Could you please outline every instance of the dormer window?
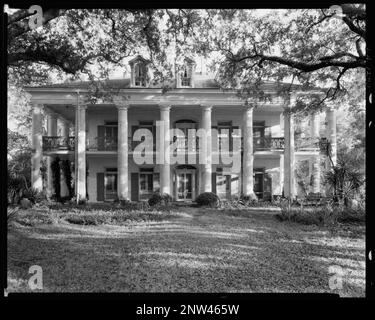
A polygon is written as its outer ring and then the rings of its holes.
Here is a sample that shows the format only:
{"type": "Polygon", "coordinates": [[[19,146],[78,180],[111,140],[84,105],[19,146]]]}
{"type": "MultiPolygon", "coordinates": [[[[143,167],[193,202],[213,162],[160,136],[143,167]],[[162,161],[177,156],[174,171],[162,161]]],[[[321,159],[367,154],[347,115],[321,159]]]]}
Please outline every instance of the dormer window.
{"type": "Polygon", "coordinates": [[[184,88],[189,87],[193,88],[194,86],[194,76],[193,78],[194,73],[195,65],[194,61],[188,58],[185,58],[185,60],[180,72],[179,75],[177,83],[178,83],[178,87],[184,88]]]}
{"type": "Polygon", "coordinates": [[[142,87],[146,86],[146,70],[145,66],[139,63],[136,63],[134,67],[134,76],[135,86],[142,86],[142,87]]]}
{"type": "Polygon", "coordinates": [[[183,71],[181,77],[181,86],[184,87],[190,87],[191,85],[191,67],[189,66],[184,66],[183,71]]]}
{"type": "Polygon", "coordinates": [[[129,63],[131,67],[131,82],[132,86],[137,87],[146,87],[148,83],[148,69],[147,64],[148,66],[149,61],[140,56],[135,57],[137,58],[132,59],[129,63]]]}

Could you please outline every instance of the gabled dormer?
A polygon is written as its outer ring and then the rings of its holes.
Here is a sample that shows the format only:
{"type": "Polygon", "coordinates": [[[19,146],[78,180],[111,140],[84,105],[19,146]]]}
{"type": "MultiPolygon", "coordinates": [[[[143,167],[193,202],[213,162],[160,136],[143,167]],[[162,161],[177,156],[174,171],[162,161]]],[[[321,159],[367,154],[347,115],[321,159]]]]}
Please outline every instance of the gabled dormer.
{"type": "Polygon", "coordinates": [[[194,78],[195,68],[196,64],[195,64],[194,60],[193,60],[189,58],[185,58],[183,64],[179,69],[177,73],[177,88],[194,88],[194,78]]]}
{"type": "Polygon", "coordinates": [[[143,58],[143,57],[139,55],[129,61],[129,64],[131,68],[131,86],[134,87],[147,87],[149,83],[149,75],[148,64],[151,62],[148,60],[143,58]]]}

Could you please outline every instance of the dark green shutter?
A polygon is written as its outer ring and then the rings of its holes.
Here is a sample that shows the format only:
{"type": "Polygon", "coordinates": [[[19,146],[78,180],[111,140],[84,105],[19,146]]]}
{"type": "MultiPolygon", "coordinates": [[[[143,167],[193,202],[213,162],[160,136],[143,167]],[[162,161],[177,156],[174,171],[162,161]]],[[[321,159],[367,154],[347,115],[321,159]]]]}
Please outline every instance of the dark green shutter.
{"type": "Polygon", "coordinates": [[[97,173],[97,201],[104,201],[104,173],[97,173]]]}
{"type": "Polygon", "coordinates": [[[137,173],[131,173],[131,200],[134,201],[138,201],[139,199],[139,174],[137,173]]]}
{"type": "Polygon", "coordinates": [[[99,151],[101,151],[105,150],[105,126],[98,126],[97,146],[97,147],[99,151]]]}
{"type": "Polygon", "coordinates": [[[216,194],[216,182],[217,184],[216,179],[216,172],[212,172],[212,192],[216,194]]]}
{"type": "Polygon", "coordinates": [[[142,142],[138,141],[134,141],[134,134],[137,129],[138,131],[139,126],[132,126],[132,133],[131,137],[132,145],[132,151],[134,151],[134,148],[140,143],[142,142]]]}

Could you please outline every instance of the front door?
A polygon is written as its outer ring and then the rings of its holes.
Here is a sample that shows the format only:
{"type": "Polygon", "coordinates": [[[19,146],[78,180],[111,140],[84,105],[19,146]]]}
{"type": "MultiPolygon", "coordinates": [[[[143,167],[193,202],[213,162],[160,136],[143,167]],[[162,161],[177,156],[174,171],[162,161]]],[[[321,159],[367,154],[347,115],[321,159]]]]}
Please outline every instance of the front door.
{"type": "Polygon", "coordinates": [[[262,172],[255,172],[254,175],[254,192],[258,199],[263,199],[263,187],[264,173],[262,172]]]}
{"type": "Polygon", "coordinates": [[[195,196],[195,174],[191,169],[190,171],[186,170],[178,170],[176,173],[177,182],[176,186],[177,200],[180,201],[193,200],[195,196]]]}

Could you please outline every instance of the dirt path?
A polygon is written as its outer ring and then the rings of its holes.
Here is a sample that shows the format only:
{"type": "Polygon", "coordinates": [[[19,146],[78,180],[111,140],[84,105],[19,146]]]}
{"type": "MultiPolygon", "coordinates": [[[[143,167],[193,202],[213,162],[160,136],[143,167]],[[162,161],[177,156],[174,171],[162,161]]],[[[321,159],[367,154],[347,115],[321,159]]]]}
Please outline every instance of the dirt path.
{"type": "Polygon", "coordinates": [[[22,287],[22,281],[27,280],[29,266],[35,264],[43,267],[44,291],[110,291],[133,292],[328,292],[354,296],[364,295],[364,236],[350,236],[349,232],[333,235],[315,226],[307,226],[277,221],[272,213],[239,211],[227,212],[208,209],[180,208],[181,213],[178,218],[167,221],[134,223],[128,226],[84,226],[65,223],[61,224],[11,228],[8,238],[10,279],[12,286],[17,290],[22,287]],[[344,281],[342,290],[332,290],[328,287],[333,265],[341,269],[344,281]]]}

